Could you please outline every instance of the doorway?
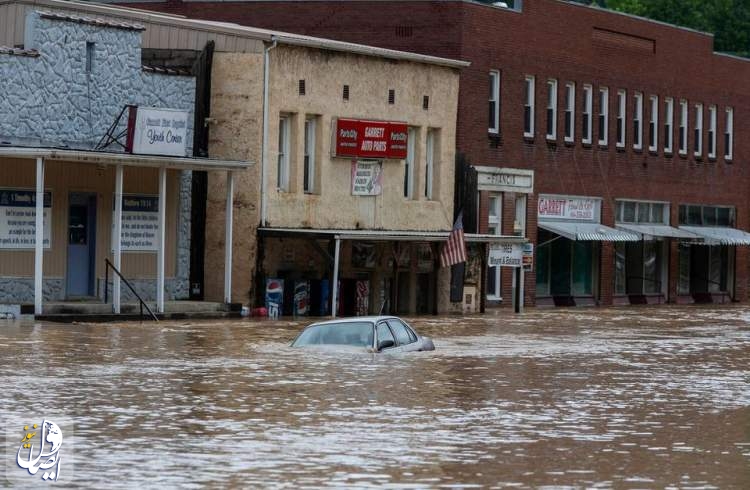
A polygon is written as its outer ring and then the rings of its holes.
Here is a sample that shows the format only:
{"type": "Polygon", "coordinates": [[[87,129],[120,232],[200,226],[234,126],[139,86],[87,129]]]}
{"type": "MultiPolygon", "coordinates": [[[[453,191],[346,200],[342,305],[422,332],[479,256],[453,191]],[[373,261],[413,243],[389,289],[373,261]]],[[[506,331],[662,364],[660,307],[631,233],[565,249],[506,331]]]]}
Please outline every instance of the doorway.
{"type": "Polygon", "coordinates": [[[95,297],[95,270],[96,248],[96,195],[91,193],[69,193],[68,229],[68,245],[67,262],[66,293],[67,298],[95,297]]]}

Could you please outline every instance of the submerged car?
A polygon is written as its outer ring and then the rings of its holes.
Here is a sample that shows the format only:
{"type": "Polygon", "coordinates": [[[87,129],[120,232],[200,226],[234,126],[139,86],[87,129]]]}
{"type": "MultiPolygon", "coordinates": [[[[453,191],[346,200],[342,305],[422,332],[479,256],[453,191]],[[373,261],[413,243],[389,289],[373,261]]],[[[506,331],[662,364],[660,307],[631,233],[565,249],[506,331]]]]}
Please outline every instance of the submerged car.
{"type": "Polygon", "coordinates": [[[305,328],[292,343],[291,347],[312,347],[329,346],[333,347],[362,349],[371,352],[381,352],[394,353],[420,351],[431,351],[435,349],[433,342],[429,337],[423,337],[419,335],[405,322],[399,318],[390,316],[375,316],[373,317],[355,317],[314,323],[305,328]]]}

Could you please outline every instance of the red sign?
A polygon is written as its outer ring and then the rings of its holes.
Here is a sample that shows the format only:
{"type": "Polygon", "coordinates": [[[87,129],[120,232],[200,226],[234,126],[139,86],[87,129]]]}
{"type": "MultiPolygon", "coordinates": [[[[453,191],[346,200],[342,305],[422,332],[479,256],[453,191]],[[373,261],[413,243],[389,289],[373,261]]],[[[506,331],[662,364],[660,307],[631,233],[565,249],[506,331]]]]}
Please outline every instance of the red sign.
{"type": "Polygon", "coordinates": [[[355,157],[389,159],[405,159],[407,155],[408,128],[406,123],[347,119],[338,119],[336,126],[335,156],[344,157],[355,157]]]}

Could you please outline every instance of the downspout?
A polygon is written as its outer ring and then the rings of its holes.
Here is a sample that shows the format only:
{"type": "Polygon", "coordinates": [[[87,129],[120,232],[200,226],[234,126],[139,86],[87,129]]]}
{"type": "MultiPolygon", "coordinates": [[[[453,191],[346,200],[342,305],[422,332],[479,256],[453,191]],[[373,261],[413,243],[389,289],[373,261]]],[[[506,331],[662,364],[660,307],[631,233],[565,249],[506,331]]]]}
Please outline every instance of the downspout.
{"type": "Polygon", "coordinates": [[[268,143],[269,121],[269,82],[270,74],[269,61],[270,59],[269,52],[277,46],[277,40],[275,36],[271,36],[272,44],[264,49],[264,66],[263,109],[262,149],[261,180],[261,227],[267,226],[267,200],[266,179],[268,163],[268,143]]]}

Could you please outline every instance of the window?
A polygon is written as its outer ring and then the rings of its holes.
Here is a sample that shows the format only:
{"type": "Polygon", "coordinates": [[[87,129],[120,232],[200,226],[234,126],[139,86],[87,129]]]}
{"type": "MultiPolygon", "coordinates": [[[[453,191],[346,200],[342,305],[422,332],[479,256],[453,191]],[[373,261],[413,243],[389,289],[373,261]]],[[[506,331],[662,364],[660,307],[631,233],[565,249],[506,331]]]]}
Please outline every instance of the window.
{"type": "Polygon", "coordinates": [[[699,103],[695,105],[695,118],[694,141],[694,157],[702,157],[703,149],[702,145],[703,141],[703,105],[699,103]]]}
{"type": "Polygon", "coordinates": [[[554,79],[550,79],[547,83],[548,94],[547,103],[547,125],[546,136],[548,140],[556,140],[557,134],[557,100],[558,82],[554,79]]]}
{"type": "Polygon", "coordinates": [[[733,108],[726,108],[725,135],[725,146],[724,151],[725,159],[731,161],[733,156],[733,108]]]}
{"type": "Polygon", "coordinates": [[[599,92],[600,99],[599,104],[599,113],[598,122],[599,138],[598,142],[600,146],[608,146],[608,127],[609,105],[609,95],[608,88],[604,87],[600,87],[599,92]]]}
{"type": "Polygon", "coordinates": [[[719,206],[684,205],[680,205],[679,212],[679,225],[735,227],[735,208],[731,207],[719,206]]]}
{"type": "MultiPolygon", "coordinates": [[[[488,223],[487,233],[491,235],[502,235],[501,223],[502,201],[502,195],[497,194],[489,196],[488,223]]],[[[500,267],[488,267],[487,272],[487,298],[493,300],[501,300],[501,292],[500,267]]]]}
{"type": "Polygon", "coordinates": [[[300,79],[298,85],[298,92],[300,96],[306,95],[306,84],[305,79],[300,79]]]}
{"type": "Polygon", "coordinates": [[[304,193],[313,193],[315,188],[315,151],[316,145],[315,141],[316,121],[317,120],[313,117],[305,119],[304,161],[304,193]]]}
{"type": "Polygon", "coordinates": [[[86,41],[86,52],[85,73],[91,73],[93,69],[93,64],[95,52],[95,43],[86,41]]]}
{"type": "Polygon", "coordinates": [[[431,128],[427,130],[426,147],[426,157],[425,180],[425,191],[424,196],[428,199],[433,199],[434,162],[435,158],[435,136],[436,130],[431,128]]]}
{"type": "Polygon", "coordinates": [[[664,152],[670,155],[673,151],[673,132],[674,110],[674,103],[672,98],[665,98],[665,112],[664,135],[664,152]]]}
{"type": "Polygon", "coordinates": [[[534,108],[535,98],[534,94],[535,88],[535,78],[532,76],[526,76],[525,81],[524,110],[524,137],[530,138],[534,138],[534,108]]]}
{"type": "Polygon", "coordinates": [[[659,100],[658,96],[650,96],[650,107],[649,130],[649,151],[654,153],[658,151],[658,122],[659,100]]]}
{"type": "Polygon", "coordinates": [[[513,233],[517,236],[525,236],[526,232],[526,220],[527,200],[527,196],[524,194],[517,194],[516,198],[515,207],[515,213],[514,228],[513,233]]]}
{"type": "Polygon", "coordinates": [[[391,330],[395,336],[399,346],[409,344],[414,341],[409,334],[406,327],[400,321],[393,319],[395,320],[388,320],[387,322],[391,330]]]}
{"type": "Polygon", "coordinates": [[[687,142],[688,120],[688,104],[686,100],[680,100],[680,111],[679,134],[679,152],[682,156],[687,154],[687,142]]]}
{"type": "Polygon", "coordinates": [[[350,97],[350,88],[348,84],[344,84],[346,85],[343,85],[343,89],[342,96],[343,100],[348,101],[350,97]]]}
{"type": "Polygon", "coordinates": [[[488,132],[495,134],[499,133],[499,122],[500,100],[500,73],[494,70],[489,72],[489,119],[488,132]]]}
{"type": "Polygon", "coordinates": [[[627,98],[625,90],[619,90],[617,96],[618,100],[617,117],[617,137],[616,146],[619,148],[624,148],[626,139],[626,102],[627,98]]]}
{"type": "Polygon", "coordinates": [[[423,109],[425,110],[429,110],[429,97],[428,95],[424,95],[423,98],[423,109]]]}
{"type": "Polygon", "coordinates": [[[395,90],[393,89],[389,89],[388,94],[388,104],[391,105],[395,104],[395,90]]]}
{"type": "Polygon", "coordinates": [[[584,105],[583,109],[582,126],[582,142],[585,144],[591,144],[592,140],[592,116],[593,94],[591,85],[585,84],[583,88],[584,105]]]}
{"type": "Polygon", "coordinates": [[[393,346],[397,345],[396,344],[395,338],[387,324],[384,322],[382,322],[377,325],[376,331],[377,333],[377,339],[378,349],[380,349],[380,345],[384,342],[391,341],[393,346]]]}
{"type": "Polygon", "coordinates": [[[643,94],[637,91],[634,96],[635,102],[633,121],[633,128],[634,132],[633,137],[633,148],[637,150],[642,150],[642,127],[643,105],[643,94]]]}
{"type": "Polygon", "coordinates": [[[565,130],[564,138],[566,142],[573,142],[575,131],[574,127],[575,113],[575,90],[576,86],[574,82],[566,83],[565,102],[565,111],[564,132],[565,130]]]}
{"type": "Polygon", "coordinates": [[[669,224],[669,208],[667,203],[657,202],[633,201],[616,201],[616,221],[622,223],[638,223],[669,224]]]}
{"type": "Polygon", "coordinates": [[[408,128],[407,147],[407,157],[405,161],[404,188],[404,197],[408,199],[412,199],[413,195],[412,191],[413,187],[414,173],[414,169],[416,158],[416,154],[417,132],[416,128],[410,127],[408,128]]]}
{"type": "Polygon", "coordinates": [[[288,116],[284,116],[279,119],[279,135],[277,167],[277,189],[284,191],[288,191],[289,181],[290,133],[290,119],[288,116]]]}
{"type": "Polygon", "coordinates": [[[708,141],[708,156],[711,160],[716,158],[716,137],[717,115],[717,109],[715,105],[711,105],[709,108],[709,118],[708,141]]]}

